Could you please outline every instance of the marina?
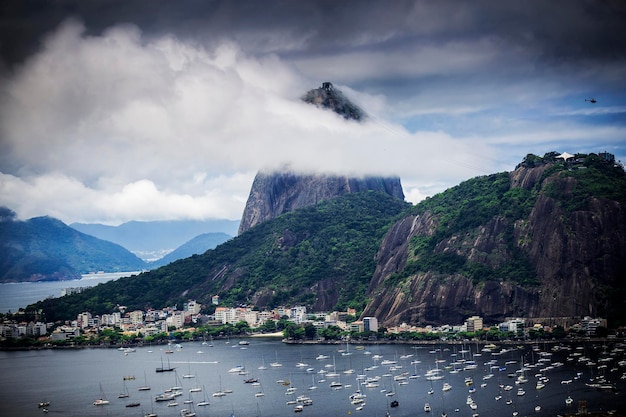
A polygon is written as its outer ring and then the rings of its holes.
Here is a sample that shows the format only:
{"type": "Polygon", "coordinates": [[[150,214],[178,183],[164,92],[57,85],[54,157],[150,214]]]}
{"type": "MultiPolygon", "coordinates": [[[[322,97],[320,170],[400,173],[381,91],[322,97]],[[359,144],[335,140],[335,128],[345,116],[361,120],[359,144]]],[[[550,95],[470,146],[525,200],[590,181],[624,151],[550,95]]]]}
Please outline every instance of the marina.
{"type": "Polygon", "coordinates": [[[312,416],[416,416],[541,416],[574,415],[582,410],[625,415],[626,358],[623,345],[582,343],[521,345],[447,344],[435,345],[382,344],[363,345],[287,344],[271,338],[246,338],[244,343],[234,340],[180,343],[174,350],[168,345],[122,349],[70,349],[0,352],[1,376],[0,415],[41,416],[42,410],[64,416],[143,416],[154,414],[161,416],[287,416],[295,413],[312,416]],[[163,363],[173,370],[159,373],[163,363]],[[268,361],[282,366],[264,366],[268,361]],[[45,400],[46,407],[38,407],[45,400]]]}

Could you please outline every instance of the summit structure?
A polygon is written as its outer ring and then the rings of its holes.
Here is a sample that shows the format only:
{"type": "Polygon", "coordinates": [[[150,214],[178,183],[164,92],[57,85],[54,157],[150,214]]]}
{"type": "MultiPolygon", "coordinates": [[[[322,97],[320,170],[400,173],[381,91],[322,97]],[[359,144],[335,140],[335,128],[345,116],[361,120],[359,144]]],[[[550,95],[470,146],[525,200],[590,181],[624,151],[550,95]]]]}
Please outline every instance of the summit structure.
{"type": "MultiPolygon", "coordinates": [[[[239,227],[239,235],[258,224],[287,212],[316,204],[322,201],[349,193],[365,191],[377,191],[385,193],[403,200],[404,196],[401,183],[399,177],[381,177],[375,176],[353,177],[320,174],[302,175],[285,169],[268,172],[258,172],[254,180],[239,227]]],[[[358,106],[354,104],[329,82],[324,82],[321,87],[309,91],[301,98],[304,102],[312,104],[324,109],[331,110],[349,120],[360,121],[367,116],[358,106]]]]}

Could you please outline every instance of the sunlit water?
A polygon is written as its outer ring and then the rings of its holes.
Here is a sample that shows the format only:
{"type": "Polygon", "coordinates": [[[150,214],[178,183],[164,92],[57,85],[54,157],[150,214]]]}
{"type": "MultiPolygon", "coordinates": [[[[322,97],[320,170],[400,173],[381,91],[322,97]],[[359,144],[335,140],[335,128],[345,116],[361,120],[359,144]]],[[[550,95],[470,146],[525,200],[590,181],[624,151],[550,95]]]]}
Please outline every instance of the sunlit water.
{"type": "MultiPolygon", "coordinates": [[[[623,353],[614,355],[605,368],[582,366],[576,361],[567,361],[567,355],[575,351],[554,353],[548,361],[525,372],[529,382],[518,385],[509,374],[520,368],[520,362],[537,363],[540,358],[527,347],[496,355],[479,350],[482,346],[451,346],[370,345],[360,349],[351,344],[346,352],[346,345],[286,345],[275,339],[251,338],[248,346],[240,346],[237,339],[213,341],[213,347],[199,342],[184,343],[179,349],[172,345],[173,354],[166,353],[167,346],[146,346],[126,354],[116,349],[49,350],[0,352],[0,416],[34,416],[43,414],[36,404],[44,400],[50,401],[49,414],[64,416],[142,416],[151,411],[160,416],[180,416],[181,408],[190,408],[200,416],[293,416],[295,404],[287,404],[299,395],[309,396],[314,403],[297,415],[306,416],[384,416],[388,410],[391,416],[426,416],[424,405],[428,402],[432,408],[430,415],[439,417],[444,410],[451,416],[470,416],[475,413],[487,417],[511,416],[516,411],[522,416],[552,416],[576,411],[579,400],[585,400],[589,410],[626,410],[625,381],[621,377],[626,371],[617,361],[624,360],[623,353]],[[174,385],[182,386],[183,395],[175,398],[179,405],[168,407],[167,402],[155,402],[153,396],[174,385]],[[584,385],[601,373],[616,384],[617,392],[595,390],[584,385]],[[475,369],[450,373],[450,363],[462,358],[474,359],[479,366],[475,369]],[[543,373],[549,380],[543,389],[535,389],[536,373],[550,363],[564,363],[543,373]],[[348,397],[359,388],[367,397],[360,412],[348,397]],[[357,378],[359,374],[379,378],[378,387],[365,388],[357,378]],[[425,372],[438,367],[443,370],[443,380],[427,381],[425,372]],[[123,377],[130,375],[136,378],[125,382],[130,397],[121,399],[117,395],[125,389],[123,377]],[[466,402],[470,387],[476,389],[471,395],[478,408],[473,411],[466,402]],[[162,363],[176,368],[175,372],[155,372],[162,363]],[[94,407],[93,401],[104,396],[111,402],[107,405],[94,407]],[[228,370],[242,365],[248,373],[244,375],[228,370]],[[213,393],[220,390],[233,390],[222,397],[213,397],[213,393]],[[211,405],[204,407],[195,406],[206,396],[211,405]],[[258,378],[260,385],[244,383],[245,378],[258,378]],[[332,379],[319,371],[336,372],[341,375],[332,379]],[[569,409],[564,403],[569,394],[575,401],[569,409]],[[332,380],[342,383],[341,389],[330,388],[332,380]],[[385,360],[395,362],[395,371],[383,364],[385,360]],[[484,363],[493,359],[497,361],[497,370],[484,363]],[[444,381],[453,386],[450,391],[442,392],[444,381]],[[474,384],[468,387],[464,382],[466,377],[472,377],[474,384]],[[513,386],[512,391],[502,391],[500,384],[513,386]],[[145,383],[151,387],[151,391],[137,391],[145,383]],[[516,361],[504,370],[498,370],[508,361],[516,361]],[[294,395],[286,394],[288,386],[296,388],[294,395]],[[124,407],[131,402],[140,402],[137,408],[124,407]],[[522,396],[516,395],[520,386],[527,392],[522,396]],[[392,400],[400,402],[398,407],[389,407],[392,400]],[[191,388],[202,388],[201,392],[189,393],[191,388]],[[281,385],[280,380],[288,380],[290,385],[281,385]],[[280,367],[269,366],[274,362],[282,363],[280,367]],[[406,379],[393,380],[403,373],[406,379]],[[320,355],[327,355],[328,359],[315,359],[320,355]],[[353,369],[355,373],[345,374],[346,369],[353,369]],[[491,373],[495,375],[489,379],[482,378],[491,373]],[[183,404],[190,398],[194,404],[183,404]],[[192,373],[195,378],[182,378],[192,373]],[[542,410],[534,411],[538,404],[542,410]]],[[[597,361],[602,348],[587,345],[579,352],[597,361]]]]}

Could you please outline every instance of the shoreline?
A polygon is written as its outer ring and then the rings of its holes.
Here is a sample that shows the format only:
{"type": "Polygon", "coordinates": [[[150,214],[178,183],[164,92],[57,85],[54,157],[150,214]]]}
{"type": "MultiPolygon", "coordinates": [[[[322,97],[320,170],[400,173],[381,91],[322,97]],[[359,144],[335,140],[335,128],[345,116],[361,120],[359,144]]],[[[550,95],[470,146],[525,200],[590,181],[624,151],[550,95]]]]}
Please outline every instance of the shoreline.
{"type": "Polygon", "coordinates": [[[295,340],[283,339],[282,342],[286,344],[337,344],[364,345],[392,344],[413,345],[464,345],[468,344],[485,345],[525,345],[548,344],[552,345],[578,343],[606,343],[613,342],[626,343],[626,338],[617,338],[613,339],[605,338],[582,338],[580,339],[562,339],[540,340],[500,340],[496,341],[488,340],[414,340],[407,341],[403,340],[295,340]]]}
{"type": "MultiPolygon", "coordinates": [[[[395,344],[400,345],[430,346],[439,345],[447,345],[451,346],[472,344],[485,346],[486,345],[520,346],[537,345],[556,345],[586,343],[598,344],[617,343],[626,343],[626,338],[592,338],[570,339],[536,340],[501,340],[497,341],[481,340],[413,340],[409,341],[401,340],[292,340],[283,338],[282,332],[274,333],[258,333],[246,335],[236,335],[235,338],[257,338],[280,339],[281,343],[289,345],[341,345],[348,344],[356,346],[360,345],[364,346],[387,345],[395,344]]],[[[189,341],[174,340],[149,343],[138,343],[107,345],[53,345],[31,346],[1,346],[0,351],[58,350],[103,349],[138,348],[153,345],[158,346],[173,343],[184,344],[190,342],[199,342],[201,339],[189,341]]],[[[223,340],[227,337],[220,337],[213,340],[223,340]]]]}

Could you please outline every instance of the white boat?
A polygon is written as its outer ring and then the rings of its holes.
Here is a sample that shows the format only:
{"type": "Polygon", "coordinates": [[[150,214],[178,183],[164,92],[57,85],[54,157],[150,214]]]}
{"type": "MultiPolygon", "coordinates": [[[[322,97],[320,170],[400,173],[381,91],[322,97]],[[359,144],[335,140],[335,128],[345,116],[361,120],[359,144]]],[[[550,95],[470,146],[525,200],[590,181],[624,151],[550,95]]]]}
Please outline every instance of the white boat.
{"type": "Polygon", "coordinates": [[[126,380],[124,380],[123,385],[123,390],[118,396],[118,398],[128,398],[129,396],[129,392],[126,384],[126,380]]]}
{"type": "MultiPolygon", "coordinates": [[[[207,406],[211,404],[209,403],[204,385],[203,385],[202,389],[203,393],[204,396],[202,401],[199,402],[195,405],[200,406],[207,406]]],[[[190,396],[191,398],[191,393],[190,396]]]]}
{"type": "Polygon", "coordinates": [[[195,374],[192,374],[190,368],[190,363],[188,363],[189,371],[188,373],[183,375],[183,379],[186,379],[195,378],[195,374]]]}
{"type": "Polygon", "coordinates": [[[196,415],[197,414],[193,411],[188,409],[182,409],[180,413],[181,417],[195,417],[196,415]]]}
{"type": "Polygon", "coordinates": [[[430,407],[429,403],[426,403],[424,406],[424,410],[425,412],[429,412],[431,411],[431,407],[430,407]]]}
{"type": "Polygon", "coordinates": [[[106,397],[102,388],[102,386],[100,383],[100,391],[101,397],[93,402],[93,405],[98,406],[107,405],[110,403],[109,402],[106,397]]]}
{"type": "Polygon", "coordinates": [[[161,393],[154,397],[155,402],[161,402],[170,401],[174,399],[175,398],[173,394],[169,393],[161,393]]]}
{"type": "Polygon", "coordinates": [[[282,367],[282,363],[278,362],[278,359],[277,352],[275,352],[276,356],[276,361],[271,363],[270,362],[270,367],[282,367]]]}
{"type": "Polygon", "coordinates": [[[146,374],[144,371],[144,385],[138,388],[138,391],[147,391],[151,389],[149,385],[148,387],[146,374]]]}

